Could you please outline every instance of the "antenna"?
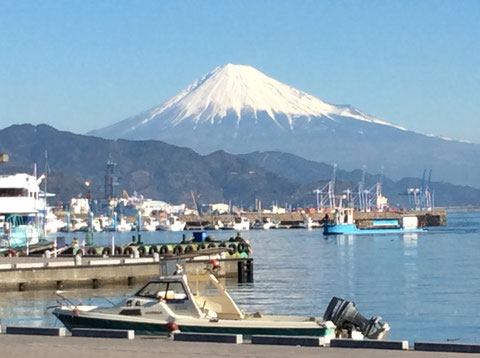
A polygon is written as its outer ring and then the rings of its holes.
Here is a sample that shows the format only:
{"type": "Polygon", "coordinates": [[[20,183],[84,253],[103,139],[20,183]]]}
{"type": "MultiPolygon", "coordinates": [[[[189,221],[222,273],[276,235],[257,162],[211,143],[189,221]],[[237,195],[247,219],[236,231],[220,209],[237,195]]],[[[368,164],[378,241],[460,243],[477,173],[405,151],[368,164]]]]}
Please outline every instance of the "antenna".
{"type": "Polygon", "coordinates": [[[47,191],[48,173],[49,169],[48,164],[48,152],[49,151],[45,150],[45,181],[44,185],[45,197],[45,209],[46,211],[47,203],[47,191]]]}
{"type": "MultiPolygon", "coordinates": [[[[48,164],[48,152],[49,151],[45,150],[45,172],[44,177],[45,175],[44,190],[44,209],[43,226],[43,230],[45,236],[46,234],[46,224],[47,204],[47,191],[48,173],[49,169],[48,164]]],[[[35,172],[36,170],[36,165],[35,167],[35,172]]]]}

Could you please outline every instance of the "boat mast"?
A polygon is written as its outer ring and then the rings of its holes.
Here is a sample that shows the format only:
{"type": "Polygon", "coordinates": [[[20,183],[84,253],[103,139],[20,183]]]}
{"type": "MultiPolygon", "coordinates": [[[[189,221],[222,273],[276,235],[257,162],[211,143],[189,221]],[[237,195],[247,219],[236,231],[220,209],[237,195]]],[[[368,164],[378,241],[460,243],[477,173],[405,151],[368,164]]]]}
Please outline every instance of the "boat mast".
{"type": "Polygon", "coordinates": [[[43,223],[43,227],[44,235],[46,235],[46,225],[47,205],[47,192],[48,172],[48,152],[49,151],[45,150],[45,171],[44,195],[44,210],[43,223]]]}

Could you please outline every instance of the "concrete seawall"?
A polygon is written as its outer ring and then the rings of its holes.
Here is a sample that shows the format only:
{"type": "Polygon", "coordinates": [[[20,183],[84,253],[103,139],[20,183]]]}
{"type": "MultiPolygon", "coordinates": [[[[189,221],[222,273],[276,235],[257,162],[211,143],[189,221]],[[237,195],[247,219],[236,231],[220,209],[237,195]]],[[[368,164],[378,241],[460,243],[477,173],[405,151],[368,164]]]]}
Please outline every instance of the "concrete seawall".
{"type": "MultiPolygon", "coordinates": [[[[117,257],[105,258],[83,257],[80,262],[75,262],[75,258],[50,258],[16,257],[12,258],[0,258],[0,290],[18,291],[41,289],[64,289],[80,287],[88,287],[95,288],[108,285],[130,285],[159,275],[161,262],[152,258],[123,258],[117,257]]],[[[239,271],[239,262],[248,261],[253,259],[227,259],[220,261],[220,270],[215,274],[221,278],[244,279],[238,275],[244,273],[239,271]]],[[[191,260],[186,263],[186,273],[192,273],[203,271],[207,267],[209,260],[191,260]]]]}

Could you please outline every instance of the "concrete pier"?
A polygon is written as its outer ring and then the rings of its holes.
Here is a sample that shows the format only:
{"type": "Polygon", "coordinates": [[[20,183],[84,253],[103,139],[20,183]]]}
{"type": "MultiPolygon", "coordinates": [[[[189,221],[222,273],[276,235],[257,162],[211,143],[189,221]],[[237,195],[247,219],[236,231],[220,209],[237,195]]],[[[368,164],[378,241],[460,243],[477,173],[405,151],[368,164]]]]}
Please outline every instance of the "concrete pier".
{"type": "MultiPolygon", "coordinates": [[[[56,258],[30,257],[21,257],[5,258],[1,257],[0,262],[0,290],[19,291],[42,289],[67,289],[81,287],[96,288],[109,285],[131,285],[137,282],[141,282],[159,275],[160,264],[164,259],[156,260],[152,257],[134,258],[126,257],[122,258],[116,257],[107,258],[91,257],[60,257],[56,258]]],[[[239,272],[239,262],[247,261],[251,263],[252,259],[225,259],[220,261],[220,268],[216,274],[218,278],[244,279],[244,272],[239,272]]],[[[187,273],[203,272],[210,260],[195,260],[184,257],[187,273]]],[[[173,259],[183,258],[179,256],[173,259]]]]}

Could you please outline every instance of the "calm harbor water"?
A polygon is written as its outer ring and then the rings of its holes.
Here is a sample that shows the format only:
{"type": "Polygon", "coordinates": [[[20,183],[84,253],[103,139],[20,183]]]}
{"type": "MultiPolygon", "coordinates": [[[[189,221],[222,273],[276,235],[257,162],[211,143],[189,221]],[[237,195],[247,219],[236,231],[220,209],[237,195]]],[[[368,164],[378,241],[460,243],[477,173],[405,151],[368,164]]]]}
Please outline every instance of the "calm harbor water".
{"type": "MultiPolygon", "coordinates": [[[[247,311],[281,314],[322,315],[331,298],[337,296],[355,301],[360,312],[369,318],[374,315],[381,315],[391,326],[391,339],[441,341],[480,342],[480,316],[477,310],[480,287],[480,212],[461,213],[449,212],[447,228],[432,228],[428,233],[401,235],[378,235],[323,237],[320,230],[280,230],[244,232],[243,236],[249,239],[254,249],[255,283],[240,285],[230,281],[227,286],[235,300],[247,311]]],[[[11,324],[60,326],[47,307],[55,304],[55,293],[49,291],[0,293],[0,318],[3,326],[11,324]]],[[[109,305],[105,298],[116,303],[135,289],[120,288],[86,289],[67,292],[66,296],[84,303],[109,305]]],[[[142,234],[144,242],[172,242],[181,240],[181,233],[156,232],[142,234]]],[[[97,234],[95,244],[110,243],[111,234],[97,234]]],[[[117,242],[128,242],[131,238],[131,233],[115,234],[117,242]]],[[[227,239],[233,232],[213,232],[216,239],[227,239]]]]}

